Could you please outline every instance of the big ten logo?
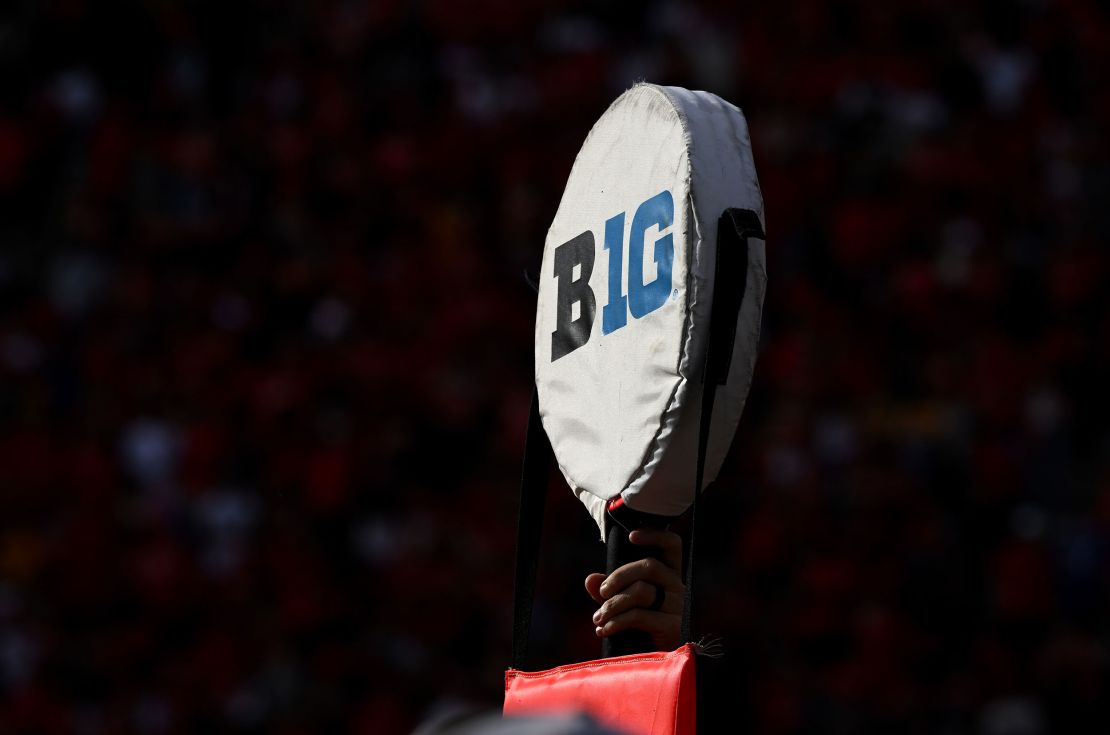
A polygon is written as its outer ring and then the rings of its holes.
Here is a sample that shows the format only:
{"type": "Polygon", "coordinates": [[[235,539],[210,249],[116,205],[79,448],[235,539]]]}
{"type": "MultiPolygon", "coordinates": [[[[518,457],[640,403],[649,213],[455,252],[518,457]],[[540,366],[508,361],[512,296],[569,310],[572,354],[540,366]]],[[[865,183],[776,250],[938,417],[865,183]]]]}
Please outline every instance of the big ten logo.
{"type": "MultiPolygon", "coordinates": [[[[629,312],[634,319],[640,319],[663,305],[671,293],[674,246],[672,234],[663,232],[673,224],[674,204],[671,192],[665,190],[641,203],[633,215],[628,240],[628,293],[623,293],[625,211],[610,218],[604,224],[604,247],[608,252],[608,301],[603,308],[601,334],[606,335],[625,326],[629,312]],[[653,257],[656,269],[655,279],[644,283],[644,254],[646,232],[656,226],[659,234],[654,243],[653,257]]],[[[554,249],[554,276],[558,282],[556,313],[556,327],[551,336],[551,361],[558,360],[582,346],[590,339],[595,319],[596,305],[595,295],[589,284],[595,262],[595,243],[593,231],[587,230],[554,249]],[[573,314],[577,305],[578,316],[573,314]]]]}

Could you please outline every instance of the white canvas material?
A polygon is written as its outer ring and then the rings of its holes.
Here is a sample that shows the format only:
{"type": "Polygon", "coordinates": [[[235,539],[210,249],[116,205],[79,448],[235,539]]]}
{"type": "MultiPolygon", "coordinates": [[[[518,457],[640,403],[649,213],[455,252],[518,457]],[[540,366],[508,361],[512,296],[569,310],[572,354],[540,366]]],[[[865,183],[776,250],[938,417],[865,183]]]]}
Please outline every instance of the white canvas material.
{"type": "MultiPolygon", "coordinates": [[[[718,220],[725,208],[754,210],[765,228],[763,208],[746,121],[739,109],[711,93],[640,83],[620,96],[594,125],[574,163],[559,208],[547,234],[539,283],[535,349],[536,377],[540,414],[562,474],[604,532],[605,502],[618,495],[633,509],[668,516],[681,515],[692,502],[695,477],[701,378],[712,299],[718,220]]],[[[716,394],[705,471],[706,485],[716,477],[731,442],[748,392],[756,357],[766,279],[764,241],[750,239],[745,297],[740,309],[728,381],[716,394]]]]}

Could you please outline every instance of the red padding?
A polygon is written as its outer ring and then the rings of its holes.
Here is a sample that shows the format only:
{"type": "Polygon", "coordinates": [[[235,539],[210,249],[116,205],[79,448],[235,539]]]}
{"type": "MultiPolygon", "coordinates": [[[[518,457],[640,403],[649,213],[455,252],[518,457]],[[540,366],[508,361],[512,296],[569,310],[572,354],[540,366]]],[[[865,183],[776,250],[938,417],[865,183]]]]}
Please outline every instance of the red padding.
{"type": "Polygon", "coordinates": [[[504,715],[567,713],[584,711],[603,723],[633,735],[695,735],[696,688],[694,652],[692,645],[687,644],[674,651],[637,654],[566,665],[544,671],[526,672],[510,669],[506,672],[504,715]]]}

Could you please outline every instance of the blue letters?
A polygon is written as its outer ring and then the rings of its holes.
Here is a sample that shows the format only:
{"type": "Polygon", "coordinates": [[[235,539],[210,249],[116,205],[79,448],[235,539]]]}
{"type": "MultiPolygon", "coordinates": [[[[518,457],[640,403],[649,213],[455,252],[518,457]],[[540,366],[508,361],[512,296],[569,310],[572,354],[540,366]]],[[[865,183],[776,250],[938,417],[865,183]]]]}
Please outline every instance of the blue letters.
{"type": "Polygon", "coordinates": [[[609,251],[608,282],[608,302],[603,309],[602,335],[606,335],[624,326],[627,320],[627,299],[622,292],[623,248],[625,212],[606,220],[604,246],[609,251]]]}
{"type": "Polygon", "coordinates": [[[646,230],[656,224],[660,231],[672,224],[674,211],[673,198],[670,191],[664,190],[641,204],[634,215],[629,238],[629,309],[634,317],[639,319],[660,307],[670,294],[672,280],[671,273],[674,250],[672,233],[661,236],[655,241],[654,258],[657,268],[657,277],[650,283],[643,283],[644,238],[646,230]]]}

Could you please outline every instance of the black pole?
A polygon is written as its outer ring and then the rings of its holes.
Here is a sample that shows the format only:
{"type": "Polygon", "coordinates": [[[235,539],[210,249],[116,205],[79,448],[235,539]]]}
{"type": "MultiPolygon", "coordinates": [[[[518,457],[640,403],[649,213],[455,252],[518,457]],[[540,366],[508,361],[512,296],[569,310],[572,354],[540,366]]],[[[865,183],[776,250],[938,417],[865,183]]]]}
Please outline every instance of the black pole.
{"type": "MultiPolygon", "coordinates": [[[[628,539],[629,531],[617,523],[610,521],[606,542],[606,575],[610,574],[622,565],[645,558],[654,556],[654,548],[632,544],[628,539]]],[[[654,650],[654,645],[649,634],[642,631],[631,630],[618,633],[602,640],[602,657],[609,657],[640,653],[654,650]]]]}
{"type": "MultiPolygon", "coordinates": [[[[656,547],[632,544],[628,537],[631,531],[638,528],[649,528],[666,529],[676,519],[634,510],[626,505],[619,498],[609,502],[607,512],[606,555],[606,575],[610,574],[625,564],[647,558],[658,558],[662,551],[656,547]]],[[[641,631],[624,631],[602,640],[602,657],[608,657],[648,652],[657,650],[649,634],[641,631]]]]}

